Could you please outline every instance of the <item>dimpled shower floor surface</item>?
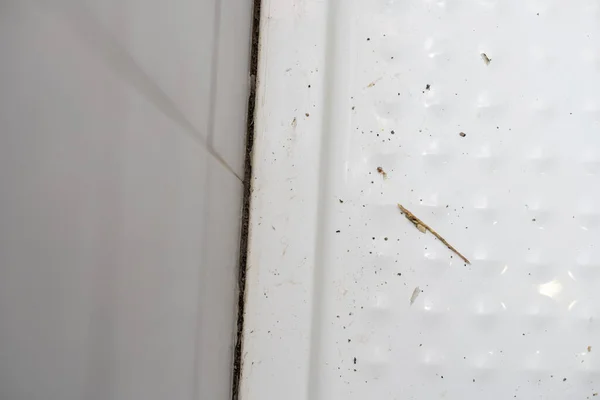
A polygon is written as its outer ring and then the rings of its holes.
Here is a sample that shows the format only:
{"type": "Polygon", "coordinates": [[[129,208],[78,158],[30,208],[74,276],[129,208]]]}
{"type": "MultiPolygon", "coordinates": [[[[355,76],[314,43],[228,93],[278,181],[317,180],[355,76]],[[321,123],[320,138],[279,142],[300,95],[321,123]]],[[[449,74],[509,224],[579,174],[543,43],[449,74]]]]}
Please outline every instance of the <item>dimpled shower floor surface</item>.
{"type": "Polygon", "coordinates": [[[264,0],[262,5],[253,162],[252,191],[240,400],[575,399],[592,399],[600,394],[600,2],[595,0],[438,0],[264,0]]]}

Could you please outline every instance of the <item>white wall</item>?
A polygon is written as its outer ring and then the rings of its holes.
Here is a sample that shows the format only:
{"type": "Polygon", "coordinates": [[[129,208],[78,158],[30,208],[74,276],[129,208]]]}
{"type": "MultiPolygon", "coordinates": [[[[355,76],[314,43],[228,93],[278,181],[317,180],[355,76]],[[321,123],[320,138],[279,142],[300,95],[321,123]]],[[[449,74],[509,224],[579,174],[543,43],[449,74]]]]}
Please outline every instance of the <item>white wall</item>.
{"type": "Polygon", "coordinates": [[[236,286],[243,166],[252,2],[245,0],[97,0],[1,0],[0,11],[0,398],[9,400],[206,399],[229,399],[236,307],[236,286]]]}

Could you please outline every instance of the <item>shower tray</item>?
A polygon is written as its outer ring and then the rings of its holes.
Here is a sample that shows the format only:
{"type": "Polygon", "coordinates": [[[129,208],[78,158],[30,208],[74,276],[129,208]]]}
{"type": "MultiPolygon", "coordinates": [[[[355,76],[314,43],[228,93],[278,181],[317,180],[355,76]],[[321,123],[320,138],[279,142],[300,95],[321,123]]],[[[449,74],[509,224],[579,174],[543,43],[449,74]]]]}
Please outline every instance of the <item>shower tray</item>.
{"type": "Polygon", "coordinates": [[[241,400],[486,399],[593,399],[600,391],[600,32],[600,5],[599,1],[483,0],[314,0],[268,1],[262,3],[253,158],[252,191],[240,392],[241,400]]]}

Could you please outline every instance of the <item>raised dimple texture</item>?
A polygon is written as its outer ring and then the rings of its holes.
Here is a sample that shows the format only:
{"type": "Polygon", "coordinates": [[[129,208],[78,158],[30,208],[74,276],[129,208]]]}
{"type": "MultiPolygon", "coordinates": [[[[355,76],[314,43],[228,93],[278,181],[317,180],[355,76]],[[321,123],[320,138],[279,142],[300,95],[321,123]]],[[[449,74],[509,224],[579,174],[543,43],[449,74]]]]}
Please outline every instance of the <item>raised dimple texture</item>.
{"type": "Polygon", "coordinates": [[[351,17],[337,18],[346,34],[336,38],[336,46],[348,52],[349,65],[334,58],[330,67],[350,69],[346,83],[350,96],[349,133],[335,136],[334,148],[343,149],[344,177],[331,183],[330,191],[347,193],[350,203],[321,205],[334,215],[332,225],[343,229],[324,250],[332,262],[322,288],[326,311],[316,329],[323,330],[318,348],[324,349],[318,373],[326,382],[319,398],[353,399],[376,398],[394,399],[541,398],[547,399],[586,398],[600,390],[600,364],[595,360],[600,330],[600,252],[600,187],[595,179],[600,171],[600,95],[596,88],[600,82],[598,5],[591,1],[574,1],[567,5],[558,1],[382,1],[354,2],[351,17]],[[429,233],[423,234],[401,215],[395,204],[400,202],[472,261],[469,266],[429,233]]]}

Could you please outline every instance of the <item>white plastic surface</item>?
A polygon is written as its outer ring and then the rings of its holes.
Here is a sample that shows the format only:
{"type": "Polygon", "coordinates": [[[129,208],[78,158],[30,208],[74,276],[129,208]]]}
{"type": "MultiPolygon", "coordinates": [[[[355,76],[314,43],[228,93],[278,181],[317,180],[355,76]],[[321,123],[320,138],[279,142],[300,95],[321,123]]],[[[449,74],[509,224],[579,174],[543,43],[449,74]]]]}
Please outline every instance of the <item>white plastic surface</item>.
{"type": "Polygon", "coordinates": [[[242,386],[242,400],[425,399],[587,399],[600,393],[600,296],[600,187],[597,180],[600,169],[600,4],[596,1],[357,1],[308,1],[298,2],[267,1],[263,3],[254,161],[254,178],[242,386]],[[400,202],[472,261],[468,266],[430,233],[423,234],[398,211],[400,202]]]}
{"type": "Polygon", "coordinates": [[[251,5],[243,1],[233,10],[230,1],[201,0],[145,1],[8,0],[0,2],[0,281],[0,400],[228,400],[231,395],[232,354],[236,323],[238,255],[242,193],[241,170],[244,143],[250,43],[251,5]],[[230,65],[232,56],[240,64],[230,65]]]}

